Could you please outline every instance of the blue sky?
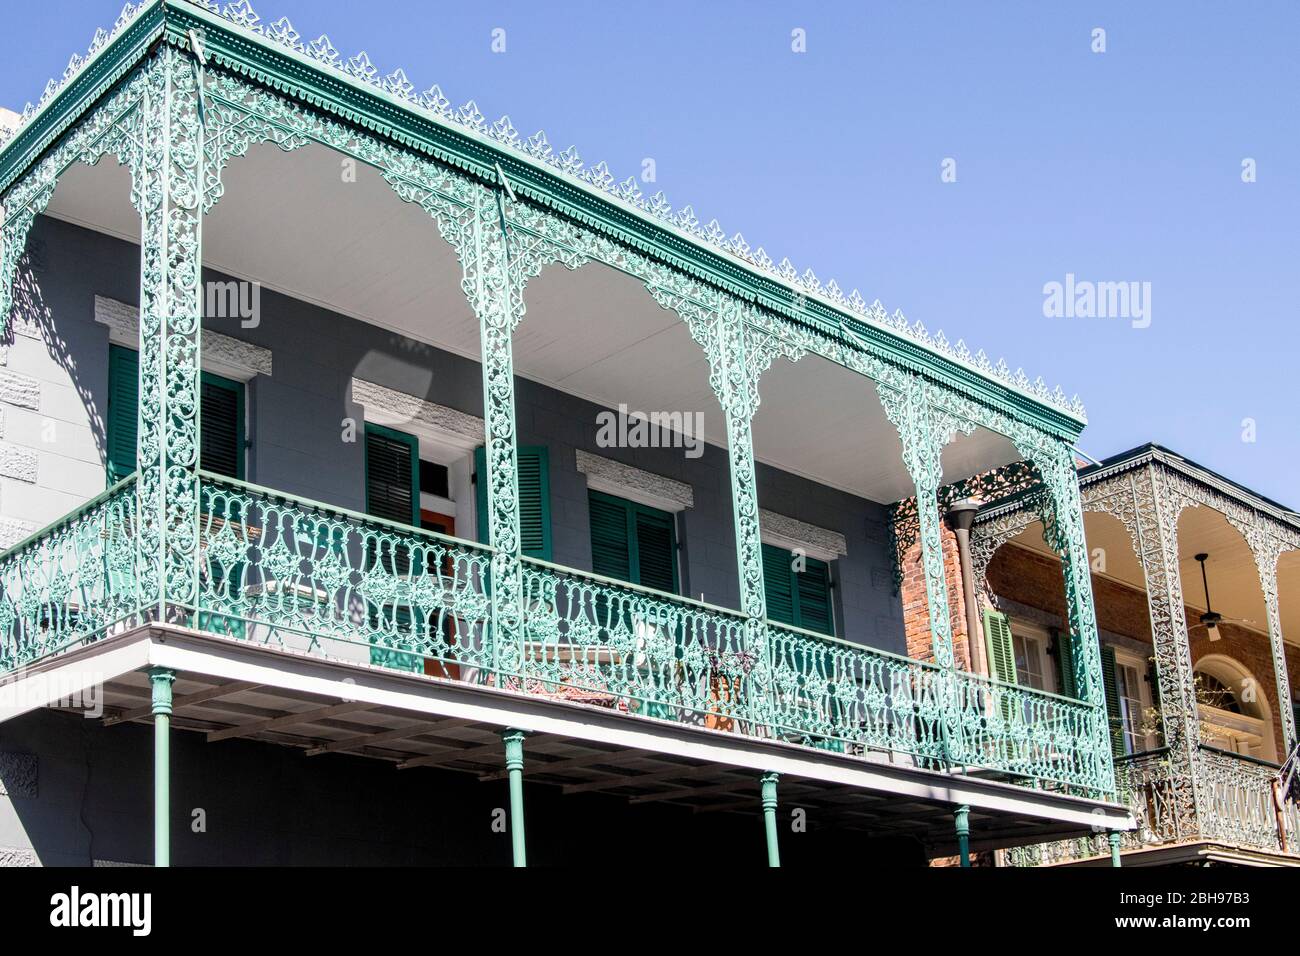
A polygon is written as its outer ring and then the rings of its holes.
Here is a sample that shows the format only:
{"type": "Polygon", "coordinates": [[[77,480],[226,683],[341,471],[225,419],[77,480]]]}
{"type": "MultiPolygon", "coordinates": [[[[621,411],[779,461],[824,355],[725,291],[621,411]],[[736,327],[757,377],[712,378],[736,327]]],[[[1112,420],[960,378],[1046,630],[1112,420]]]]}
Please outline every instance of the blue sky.
{"type": "MultiPolygon", "coordinates": [[[[1300,507],[1299,301],[1294,280],[1300,257],[1300,5],[1292,3],[827,3],[460,3],[261,0],[253,5],[266,21],[288,16],[304,37],[327,33],[346,56],[364,48],[384,73],[401,65],[421,90],[436,82],[457,105],[472,98],[491,120],[506,112],[525,134],[542,127],[557,148],[573,143],[587,162],[606,160],[620,180],[655,160],[658,189],[752,243],[905,314],[1084,397],[1091,421],[1080,447],[1098,458],[1153,440],[1293,507],[1300,507]],[[1150,325],[1139,329],[1127,318],[1046,318],[1043,287],[1068,275],[1097,282],[1150,282],[1150,325]],[[941,163],[955,159],[957,182],[942,182],[941,163]],[[1093,53],[1092,30],[1106,30],[1106,52],[1093,53]],[[791,51],[795,29],[806,31],[806,53],[791,51]],[[495,28],[505,30],[505,53],[490,49],[495,28]],[[1245,159],[1254,159],[1257,181],[1241,182],[1245,159]],[[1254,421],[1254,441],[1243,441],[1245,419],[1254,421]]],[[[7,8],[0,38],[0,103],[19,110],[121,9],[116,0],[46,0],[7,8]]]]}

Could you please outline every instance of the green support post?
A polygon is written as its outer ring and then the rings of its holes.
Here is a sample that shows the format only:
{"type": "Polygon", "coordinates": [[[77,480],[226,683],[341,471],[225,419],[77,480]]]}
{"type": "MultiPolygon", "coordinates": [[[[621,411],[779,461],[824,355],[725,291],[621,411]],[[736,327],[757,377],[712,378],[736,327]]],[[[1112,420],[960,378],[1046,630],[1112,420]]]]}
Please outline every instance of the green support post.
{"type": "Polygon", "coordinates": [[[969,821],[969,807],[963,804],[955,810],[954,815],[960,862],[961,867],[971,867],[969,845],[970,826],[969,821]]]}
{"type": "Polygon", "coordinates": [[[513,729],[508,729],[502,734],[505,747],[506,767],[508,772],[510,801],[510,819],[509,824],[511,833],[513,865],[519,867],[526,867],[526,853],[523,800],[523,746],[524,732],[513,729]]]}
{"type": "Polygon", "coordinates": [[[777,804],[777,783],[779,776],[776,772],[765,772],[761,779],[761,800],[764,817],[768,863],[769,867],[780,867],[780,860],[776,816],[777,804]]]}
{"type": "Polygon", "coordinates": [[[169,741],[170,717],[172,713],[174,672],[163,668],[154,668],[149,671],[152,691],[152,712],[154,720],[154,845],[155,867],[170,867],[169,758],[169,741]]]}
{"type": "Polygon", "coordinates": [[[1118,831],[1109,831],[1108,838],[1110,847],[1111,861],[1112,867],[1118,868],[1122,866],[1120,853],[1121,841],[1121,833],[1118,831]]]}

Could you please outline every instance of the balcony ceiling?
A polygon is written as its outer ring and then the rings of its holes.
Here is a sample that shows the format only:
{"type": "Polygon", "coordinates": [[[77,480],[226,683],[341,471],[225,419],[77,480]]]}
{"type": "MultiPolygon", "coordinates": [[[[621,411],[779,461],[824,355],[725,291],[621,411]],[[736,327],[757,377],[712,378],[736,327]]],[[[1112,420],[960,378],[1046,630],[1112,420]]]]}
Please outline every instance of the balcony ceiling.
{"type": "MultiPolygon", "coordinates": [[[[1196,612],[1188,624],[1193,626],[1206,604],[1200,569],[1193,555],[1208,553],[1206,567],[1213,609],[1230,622],[1267,634],[1266,610],[1255,561],[1242,537],[1219,512],[1205,506],[1184,510],[1178,526],[1178,550],[1184,602],[1196,612]]],[[[1106,564],[1105,576],[1145,591],[1145,580],[1128,532],[1118,520],[1106,514],[1087,512],[1084,519],[1089,550],[1104,549],[1106,564]]],[[[1300,550],[1283,554],[1279,562],[1279,584],[1282,631],[1287,642],[1300,646],[1300,550]]],[[[1042,525],[1035,522],[1012,541],[1043,554],[1051,554],[1042,537],[1042,525]]]]}
{"type": "MultiPolygon", "coordinates": [[[[204,222],[204,266],[477,360],[479,325],[460,287],[461,267],[426,211],[399,200],[374,169],[358,165],[354,181],[347,181],[342,156],[316,144],[288,153],[265,143],[232,161],[224,173],[225,194],[204,222]]],[[[702,412],[706,440],[726,446],[725,420],[708,383],[708,363],[678,316],[657,306],[639,281],[599,263],[572,272],[556,264],[531,281],[526,292],[527,312],[515,337],[516,374],[611,408],[624,404],[632,411],[702,412]]],[[[897,437],[869,381],[814,355],[795,363],[780,358],[761,381],[761,410],[755,421],[755,448],[760,461],[879,502],[890,503],[913,493],[897,437]]],[[[129,203],[129,177],[108,159],[95,168],[75,166],[60,180],[49,214],[138,243],[139,219],[129,203]]],[[[954,442],[944,455],[945,480],[955,480],[1018,458],[1009,441],[981,430],[954,442]]]]}

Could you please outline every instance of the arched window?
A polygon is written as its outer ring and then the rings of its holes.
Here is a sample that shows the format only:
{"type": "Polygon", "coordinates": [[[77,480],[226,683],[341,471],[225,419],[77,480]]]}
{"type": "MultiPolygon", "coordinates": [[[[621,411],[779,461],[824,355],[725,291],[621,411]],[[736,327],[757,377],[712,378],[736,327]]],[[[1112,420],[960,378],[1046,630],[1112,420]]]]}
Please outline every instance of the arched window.
{"type": "Polygon", "coordinates": [[[1194,668],[1194,675],[1201,742],[1209,746],[1267,760],[1277,760],[1271,713],[1260,684],[1247,668],[1228,656],[1215,654],[1201,659],[1194,668]]]}
{"type": "Polygon", "coordinates": [[[1205,704],[1214,708],[1236,714],[1244,714],[1232,688],[1216,677],[1208,673],[1201,672],[1197,674],[1197,684],[1196,691],[1198,703],[1205,704]]]}

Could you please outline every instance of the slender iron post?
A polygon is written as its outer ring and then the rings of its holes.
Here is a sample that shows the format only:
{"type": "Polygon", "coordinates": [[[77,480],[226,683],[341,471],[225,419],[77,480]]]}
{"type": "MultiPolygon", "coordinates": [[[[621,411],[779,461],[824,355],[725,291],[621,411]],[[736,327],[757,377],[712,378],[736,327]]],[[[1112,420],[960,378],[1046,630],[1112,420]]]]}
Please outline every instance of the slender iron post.
{"type": "Polygon", "coordinates": [[[170,867],[169,760],[169,740],[170,718],[172,713],[174,672],[163,668],[154,668],[149,671],[152,690],[152,712],[154,719],[154,845],[155,867],[170,867]]]}
{"type": "Polygon", "coordinates": [[[969,807],[963,804],[955,810],[954,815],[960,862],[961,867],[971,867],[969,848],[969,836],[970,832],[969,821],[969,807]]]}
{"type": "Polygon", "coordinates": [[[764,817],[768,863],[769,867],[780,867],[780,860],[776,816],[777,804],[777,783],[780,776],[774,772],[765,772],[761,779],[761,801],[764,817]]]}
{"type": "Polygon", "coordinates": [[[505,747],[506,767],[508,772],[510,801],[510,827],[512,844],[513,866],[518,867],[526,867],[526,859],[522,778],[523,766],[523,746],[524,732],[513,729],[508,729],[502,734],[505,747]]]}
{"type": "Polygon", "coordinates": [[[1121,839],[1121,833],[1118,831],[1109,831],[1108,838],[1110,847],[1111,863],[1112,867],[1118,868],[1122,866],[1120,853],[1121,839]]]}

